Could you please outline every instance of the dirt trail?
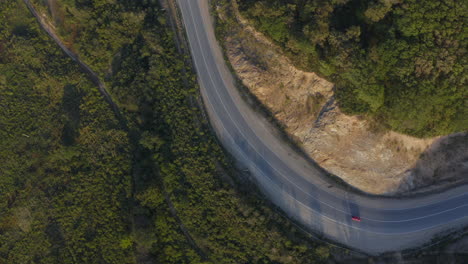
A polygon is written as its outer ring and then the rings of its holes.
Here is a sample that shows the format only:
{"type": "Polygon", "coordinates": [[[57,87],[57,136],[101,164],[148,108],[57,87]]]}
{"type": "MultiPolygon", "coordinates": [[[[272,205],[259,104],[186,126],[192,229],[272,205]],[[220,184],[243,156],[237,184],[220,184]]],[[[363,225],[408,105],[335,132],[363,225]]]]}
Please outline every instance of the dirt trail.
{"type": "MultiPolygon", "coordinates": [[[[358,116],[350,116],[342,113],[334,99],[333,84],[311,72],[305,72],[295,68],[288,58],[282,54],[281,50],[263,35],[255,30],[237,11],[236,1],[232,1],[232,12],[236,25],[230,27],[223,42],[227,56],[234,70],[243,83],[270,111],[290,136],[300,143],[303,150],[322,167],[363,191],[376,194],[386,194],[401,193],[439,183],[449,184],[463,179],[462,175],[468,175],[468,141],[466,133],[425,139],[416,138],[394,132],[380,132],[368,121],[358,116]]],[[[218,8],[219,19],[226,19],[230,14],[224,9],[218,8]]]]}
{"type": "Polygon", "coordinates": [[[127,125],[118,107],[112,99],[106,88],[105,84],[101,81],[96,73],[86,64],[79,59],[78,55],[69,49],[57,35],[54,30],[52,26],[48,23],[46,19],[39,15],[29,0],[23,0],[29,10],[34,16],[37,20],[40,26],[54,41],[62,50],[67,55],[78,64],[81,69],[85,72],[93,83],[97,86],[99,91],[106,101],[110,106],[123,128],[127,130],[127,125]]]}
{"type": "MultiPolygon", "coordinates": [[[[36,18],[40,26],[68,56],[76,62],[98,88],[101,94],[112,109],[122,127],[125,131],[129,131],[126,120],[122,115],[118,106],[112,99],[110,94],[107,92],[105,84],[93,70],[89,66],[79,59],[78,55],[69,49],[58,36],[55,32],[53,28],[46,19],[39,15],[29,0],[23,0],[29,10],[36,18]]],[[[208,259],[206,255],[196,243],[179,217],[176,209],[175,208],[169,195],[163,187],[163,194],[171,215],[175,218],[179,225],[179,227],[186,238],[187,241],[204,260],[208,259]]],[[[173,23],[172,18],[169,14],[168,16],[172,24],[173,23]]],[[[165,0],[159,0],[164,4],[165,4],[165,0]]]]}

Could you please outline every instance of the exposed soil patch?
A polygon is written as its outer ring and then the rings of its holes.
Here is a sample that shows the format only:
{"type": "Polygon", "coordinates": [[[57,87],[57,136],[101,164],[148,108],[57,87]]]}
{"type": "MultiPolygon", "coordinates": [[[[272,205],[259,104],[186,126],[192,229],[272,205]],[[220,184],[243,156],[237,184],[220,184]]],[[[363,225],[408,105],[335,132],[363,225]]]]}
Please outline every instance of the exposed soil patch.
{"type": "Polygon", "coordinates": [[[306,153],[322,167],[363,191],[376,194],[394,194],[436,185],[440,186],[462,181],[468,173],[468,133],[460,133],[442,137],[420,139],[390,131],[380,131],[369,121],[363,117],[346,115],[341,112],[334,99],[333,84],[311,72],[305,72],[295,68],[279,48],[252,27],[238,13],[235,1],[232,1],[232,9],[218,7],[218,15],[221,20],[230,22],[229,27],[225,27],[225,37],[222,41],[228,58],[234,70],[243,83],[271,112],[274,116],[285,128],[287,133],[298,142],[306,153]]]}

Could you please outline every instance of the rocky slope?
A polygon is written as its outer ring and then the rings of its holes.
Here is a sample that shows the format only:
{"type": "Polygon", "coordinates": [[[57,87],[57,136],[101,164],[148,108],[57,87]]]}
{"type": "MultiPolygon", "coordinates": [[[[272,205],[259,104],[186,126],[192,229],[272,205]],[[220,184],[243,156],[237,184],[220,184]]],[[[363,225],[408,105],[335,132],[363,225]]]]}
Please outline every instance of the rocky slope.
{"type": "Polygon", "coordinates": [[[243,83],[271,112],[276,119],[286,128],[286,132],[300,144],[303,150],[322,167],[363,191],[376,194],[395,194],[430,186],[436,183],[440,186],[464,180],[462,176],[468,174],[468,133],[460,133],[442,137],[420,139],[389,131],[381,131],[374,124],[362,117],[347,115],[341,112],[334,98],[333,84],[311,72],[304,72],[294,67],[286,56],[282,55],[281,50],[253,28],[238,14],[234,0],[233,6],[218,6],[219,19],[230,22],[230,26],[225,28],[225,37],[222,41],[228,58],[234,70],[243,83]]]}

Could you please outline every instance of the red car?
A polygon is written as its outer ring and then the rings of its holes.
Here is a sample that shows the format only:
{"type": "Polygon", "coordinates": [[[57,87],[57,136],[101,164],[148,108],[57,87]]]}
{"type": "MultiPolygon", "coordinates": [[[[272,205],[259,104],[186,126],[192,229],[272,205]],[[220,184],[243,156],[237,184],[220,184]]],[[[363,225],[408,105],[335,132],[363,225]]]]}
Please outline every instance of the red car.
{"type": "Polygon", "coordinates": [[[352,220],[355,221],[360,222],[361,220],[361,218],[357,216],[352,216],[352,220]]]}

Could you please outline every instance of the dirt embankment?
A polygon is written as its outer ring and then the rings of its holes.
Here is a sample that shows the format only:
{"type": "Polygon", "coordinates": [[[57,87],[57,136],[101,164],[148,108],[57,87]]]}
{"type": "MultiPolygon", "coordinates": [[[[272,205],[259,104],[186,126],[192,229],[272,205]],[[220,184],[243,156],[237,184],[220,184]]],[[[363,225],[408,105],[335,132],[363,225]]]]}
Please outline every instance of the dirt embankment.
{"type": "Polygon", "coordinates": [[[304,72],[294,67],[286,56],[282,55],[280,49],[252,27],[238,13],[235,1],[232,1],[233,5],[228,13],[227,7],[218,7],[218,15],[221,20],[231,19],[223,44],[228,58],[234,70],[243,83],[271,112],[278,121],[286,127],[286,132],[297,141],[308,155],[324,168],[354,186],[366,192],[377,194],[389,194],[400,193],[435,185],[440,186],[464,180],[463,175],[468,176],[468,133],[460,133],[447,136],[427,139],[420,139],[393,132],[384,132],[374,129],[370,122],[357,116],[349,116],[341,112],[334,99],[333,84],[311,72],[304,72]]]}

